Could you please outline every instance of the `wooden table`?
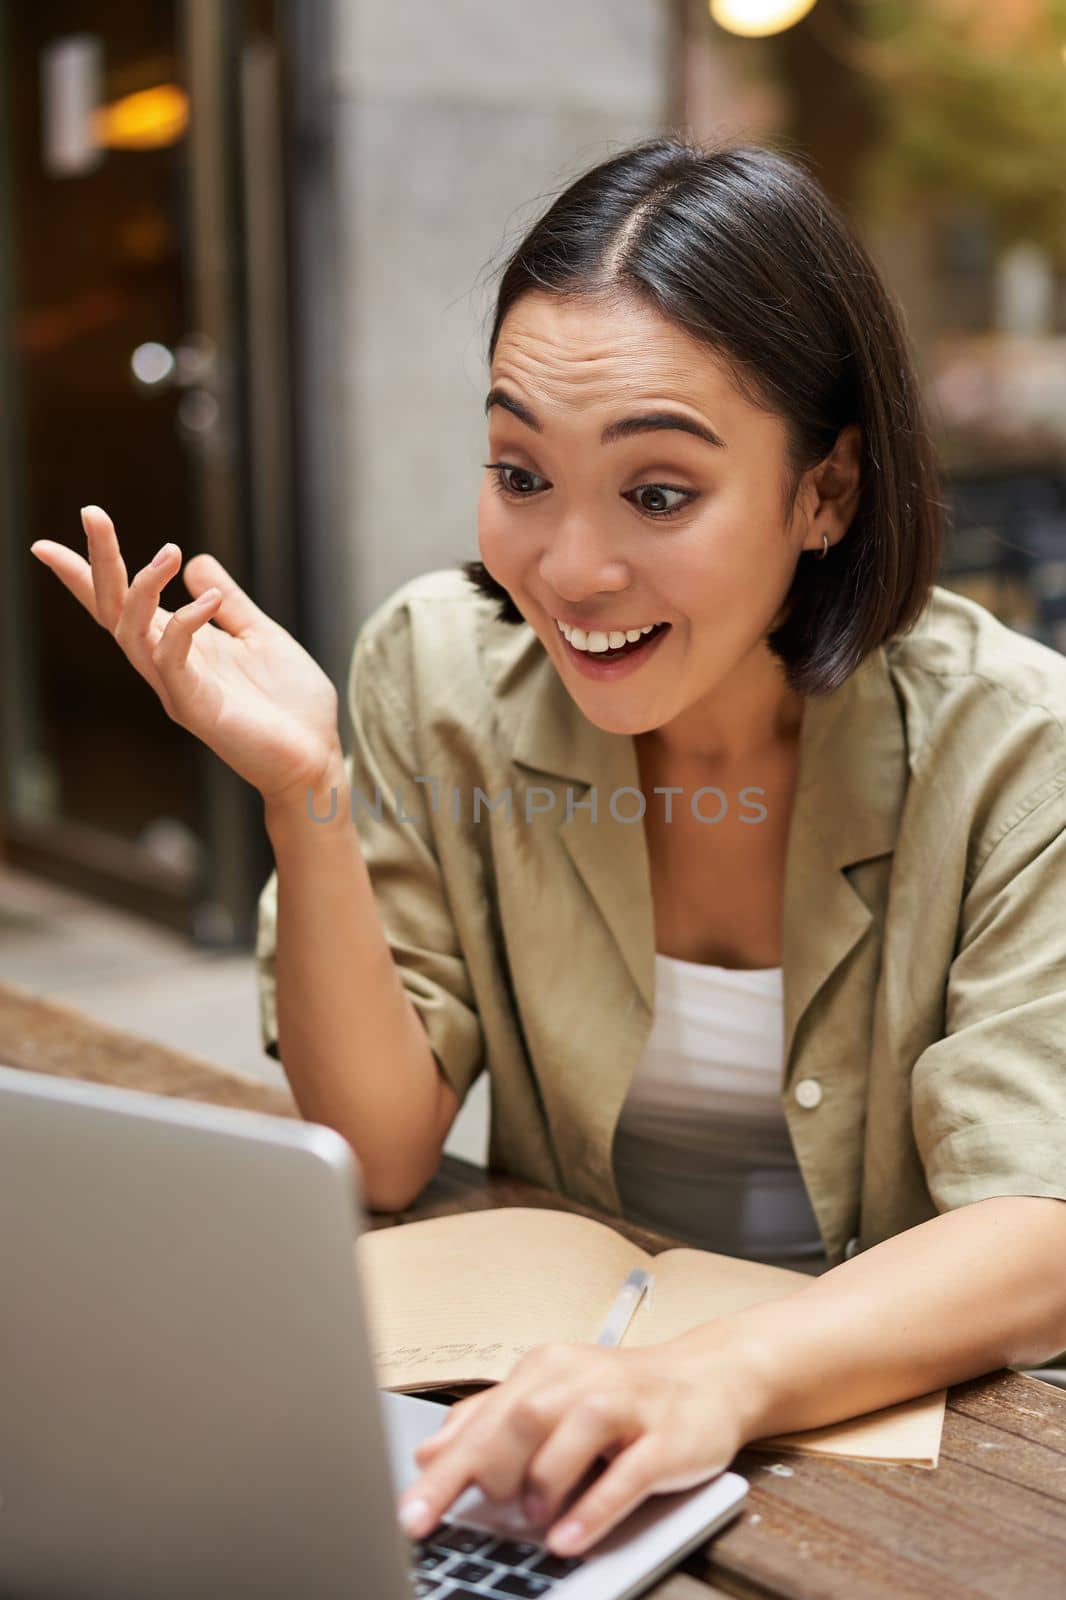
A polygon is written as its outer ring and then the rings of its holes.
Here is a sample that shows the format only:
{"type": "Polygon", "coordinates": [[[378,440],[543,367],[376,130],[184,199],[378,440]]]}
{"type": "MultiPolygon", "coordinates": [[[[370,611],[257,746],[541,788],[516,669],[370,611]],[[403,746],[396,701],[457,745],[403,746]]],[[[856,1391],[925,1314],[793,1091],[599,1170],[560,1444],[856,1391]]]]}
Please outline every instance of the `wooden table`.
{"type": "MultiPolygon", "coordinates": [[[[953,1387],[949,1395],[938,1469],[842,1462],[792,1453],[739,1452],[734,1465],[752,1484],[748,1500],[738,1517],[650,1592],[658,1600],[711,1600],[712,1596],[777,1597],[816,1600],[957,1600],[978,1596],[1001,1600],[1062,1600],[1066,1593],[1066,1394],[1045,1382],[1005,1370],[953,1387]]],[[[0,1062],[7,1065],[287,1116],[298,1115],[289,1093],[96,1023],[78,1012],[0,983],[0,1062]]],[[[559,1196],[446,1157],[437,1177],[409,1212],[370,1218],[374,1227],[461,1210],[519,1204],[594,1213],[559,1196]]],[[[653,1252],[674,1242],[638,1229],[621,1229],[653,1252]]]]}

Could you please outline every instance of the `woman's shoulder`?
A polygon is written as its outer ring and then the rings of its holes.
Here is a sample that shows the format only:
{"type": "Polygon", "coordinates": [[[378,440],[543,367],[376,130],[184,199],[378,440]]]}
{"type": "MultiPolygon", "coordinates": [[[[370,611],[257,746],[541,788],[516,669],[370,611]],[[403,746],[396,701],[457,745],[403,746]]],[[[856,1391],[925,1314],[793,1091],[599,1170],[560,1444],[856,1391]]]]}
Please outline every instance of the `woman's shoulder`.
{"type": "Polygon", "coordinates": [[[494,603],[476,589],[457,566],[424,572],[405,581],[374,606],[359,629],[359,638],[370,637],[377,643],[389,637],[415,632],[430,640],[451,638],[457,627],[477,626],[489,620],[495,609],[494,603]]]}
{"type": "Polygon", "coordinates": [[[885,648],[890,670],[898,689],[907,695],[914,711],[923,711],[932,722],[965,716],[970,724],[983,719],[994,727],[1012,711],[1046,725],[1066,741],[1066,656],[1042,642],[1004,623],[983,605],[965,595],[936,584],[923,611],[912,630],[891,640],[885,648]]]}
{"type": "Polygon", "coordinates": [[[543,646],[528,624],[509,624],[499,619],[497,602],[479,592],[458,566],[427,571],[406,581],[375,606],[359,628],[352,657],[350,691],[365,666],[385,698],[429,712],[430,707],[463,718],[494,697],[506,673],[527,656],[543,655],[543,646]]]}
{"type": "Polygon", "coordinates": [[[1034,706],[1046,701],[1049,710],[1061,720],[1066,714],[1066,655],[998,619],[988,608],[966,595],[941,585],[933,585],[926,605],[913,629],[891,641],[886,647],[890,660],[902,670],[944,678],[985,682],[1034,706]]]}
{"type": "Polygon", "coordinates": [[[1004,623],[978,601],[936,584],[915,626],[885,645],[885,656],[905,724],[908,759],[913,778],[922,777],[941,793],[954,792],[961,811],[971,810],[989,826],[1066,791],[1066,655],[1004,623]]]}

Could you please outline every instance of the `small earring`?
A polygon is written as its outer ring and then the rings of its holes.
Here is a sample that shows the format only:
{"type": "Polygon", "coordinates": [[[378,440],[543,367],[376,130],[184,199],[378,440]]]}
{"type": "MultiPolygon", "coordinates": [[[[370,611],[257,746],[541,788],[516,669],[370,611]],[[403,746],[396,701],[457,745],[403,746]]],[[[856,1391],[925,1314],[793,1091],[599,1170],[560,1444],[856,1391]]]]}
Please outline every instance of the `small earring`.
{"type": "Polygon", "coordinates": [[[827,534],[823,529],[823,546],[822,550],[815,558],[820,561],[824,560],[828,553],[829,543],[827,534]]]}

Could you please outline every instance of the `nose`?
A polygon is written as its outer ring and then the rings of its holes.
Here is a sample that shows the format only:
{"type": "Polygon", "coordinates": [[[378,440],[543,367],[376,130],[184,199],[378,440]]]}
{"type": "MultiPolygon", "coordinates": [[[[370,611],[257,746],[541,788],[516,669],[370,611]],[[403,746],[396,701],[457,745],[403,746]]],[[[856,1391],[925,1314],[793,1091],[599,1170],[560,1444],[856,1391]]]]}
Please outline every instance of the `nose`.
{"type": "Polygon", "coordinates": [[[597,593],[616,593],[629,587],[630,579],[626,566],[612,550],[612,535],[590,516],[573,513],[557,523],[540,560],[540,576],[546,586],[564,601],[576,604],[597,593]]]}

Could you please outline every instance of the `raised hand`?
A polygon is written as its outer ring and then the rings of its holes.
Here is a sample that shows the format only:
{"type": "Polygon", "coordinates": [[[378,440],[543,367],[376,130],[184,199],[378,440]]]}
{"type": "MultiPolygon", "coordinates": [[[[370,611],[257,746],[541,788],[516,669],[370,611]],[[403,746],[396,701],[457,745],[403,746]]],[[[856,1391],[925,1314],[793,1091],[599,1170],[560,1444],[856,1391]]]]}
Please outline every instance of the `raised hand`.
{"type": "Polygon", "coordinates": [[[39,539],[30,548],[118,644],[135,668],[155,690],[168,716],[197,737],[270,802],[318,786],[342,758],[337,723],[338,697],[327,675],[288,632],[266,615],[211,554],[199,553],[187,562],[181,575],[194,600],[171,613],[159,604],[160,593],[181,566],[181,550],[169,543],[129,582],[112,519],[100,507],[87,505],[81,512],[90,561],[63,544],[39,539]]]}

